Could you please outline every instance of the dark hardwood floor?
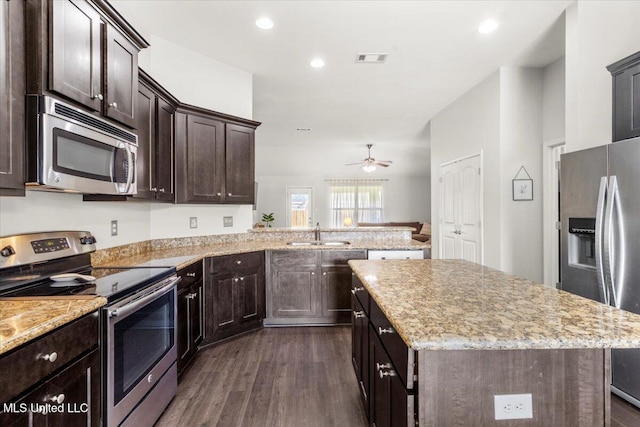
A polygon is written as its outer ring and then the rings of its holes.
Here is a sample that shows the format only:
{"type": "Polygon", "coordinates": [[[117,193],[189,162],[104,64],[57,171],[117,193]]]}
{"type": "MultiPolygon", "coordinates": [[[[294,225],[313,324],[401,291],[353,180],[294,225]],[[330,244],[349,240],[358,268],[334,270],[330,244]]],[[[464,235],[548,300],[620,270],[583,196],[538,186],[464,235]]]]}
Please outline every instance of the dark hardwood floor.
{"type": "MultiPolygon", "coordinates": [[[[306,427],[323,426],[358,427],[367,425],[351,360],[351,331],[349,326],[314,328],[265,328],[200,351],[180,382],[177,395],[156,425],[160,427],[187,426],[302,426],[306,427]]],[[[612,394],[612,427],[640,427],[640,410],[612,394]]]]}
{"type": "Polygon", "coordinates": [[[351,360],[351,331],[349,326],[335,327],[307,328],[266,328],[200,351],[180,382],[177,395],[156,425],[161,427],[176,426],[319,426],[359,427],[367,425],[351,360]]]}

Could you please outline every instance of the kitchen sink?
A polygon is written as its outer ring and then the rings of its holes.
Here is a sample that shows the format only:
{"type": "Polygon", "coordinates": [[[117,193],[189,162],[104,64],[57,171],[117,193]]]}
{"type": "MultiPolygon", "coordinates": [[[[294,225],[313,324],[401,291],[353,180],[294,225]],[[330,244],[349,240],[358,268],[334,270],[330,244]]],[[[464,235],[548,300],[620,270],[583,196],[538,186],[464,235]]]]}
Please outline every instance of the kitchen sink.
{"type": "Polygon", "coordinates": [[[287,242],[287,245],[294,246],[343,246],[351,244],[347,241],[294,241],[290,242],[287,242]]]}

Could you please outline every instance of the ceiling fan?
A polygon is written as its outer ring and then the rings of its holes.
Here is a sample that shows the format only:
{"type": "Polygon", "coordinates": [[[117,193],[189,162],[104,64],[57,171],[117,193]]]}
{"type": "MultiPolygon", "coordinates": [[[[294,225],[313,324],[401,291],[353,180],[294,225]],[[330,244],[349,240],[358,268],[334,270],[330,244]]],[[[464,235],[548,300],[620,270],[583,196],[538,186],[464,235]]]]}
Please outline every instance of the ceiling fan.
{"type": "Polygon", "coordinates": [[[368,152],[368,157],[359,162],[346,164],[346,166],[361,165],[361,168],[366,172],[373,172],[376,168],[376,166],[387,167],[394,162],[387,160],[382,160],[376,161],[376,159],[371,157],[371,150],[372,144],[367,144],[368,152]]]}

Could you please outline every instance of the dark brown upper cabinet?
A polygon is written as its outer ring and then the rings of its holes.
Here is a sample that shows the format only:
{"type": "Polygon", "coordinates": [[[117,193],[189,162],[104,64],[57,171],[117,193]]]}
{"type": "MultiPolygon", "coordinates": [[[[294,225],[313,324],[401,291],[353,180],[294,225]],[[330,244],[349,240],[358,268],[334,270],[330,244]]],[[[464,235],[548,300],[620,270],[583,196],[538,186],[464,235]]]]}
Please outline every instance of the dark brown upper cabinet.
{"type": "Polygon", "coordinates": [[[0,168],[0,195],[24,196],[25,192],[24,188],[25,176],[24,156],[25,152],[25,118],[24,114],[25,106],[25,78],[24,3],[20,1],[14,1],[0,0],[0,168]]]}
{"type": "Polygon", "coordinates": [[[615,63],[608,66],[607,68],[612,75],[613,81],[613,142],[640,136],[640,51],[615,63]]]}
{"type": "Polygon", "coordinates": [[[137,115],[138,146],[137,159],[137,193],[133,198],[138,198],[174,202],[173,167],[174,115],[178,101],[174,98],[147,74],[140,69],[140,80],[138,88],[137,115]]]}
{"type": "Polygon", "coordinates": [[[140,49],[148,47],[148,43],[104,0],[61,0],[51,1],[27,0],[27,51],[28,55],[27,88],[30,94],[56,93],[95,112],[132,128],[136,125],[138,82],[138,53],[140,49]]]}
{"type": "Polygon", "coordinates": [[[179,106],[175,121],[175,155],[176,203],[205,203],[254,204],[254,184],[255,172],[254,135],[255,129],[260,123],[190,106],[179,106]]]}

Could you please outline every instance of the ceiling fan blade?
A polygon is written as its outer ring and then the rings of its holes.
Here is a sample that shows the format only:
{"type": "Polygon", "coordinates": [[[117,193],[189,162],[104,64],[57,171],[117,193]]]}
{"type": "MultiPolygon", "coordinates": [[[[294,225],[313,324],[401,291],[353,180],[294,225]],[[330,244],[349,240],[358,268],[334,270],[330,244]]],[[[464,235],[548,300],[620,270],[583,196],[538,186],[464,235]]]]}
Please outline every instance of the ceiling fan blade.
{"type": "Polygon", "coordinates": [[[381,164],[386,164],[388,165],[393,163],[392,161],[388,160],[377,160],[379,161],[375,161],[374,163],[381,164]]]}
{"type": "Polygon", "coordinates": [[[383,167],[385,167],[385,168],[389,166],[390,165],[386,163],[374,162],[373,164],[383,167]]]}
{"type": "Polygon", "coordinates": [[[353,163],[345,164],[345,166],[360,165],[365,163],[363,162],[355,162],[357,163],[353,163]]]}

